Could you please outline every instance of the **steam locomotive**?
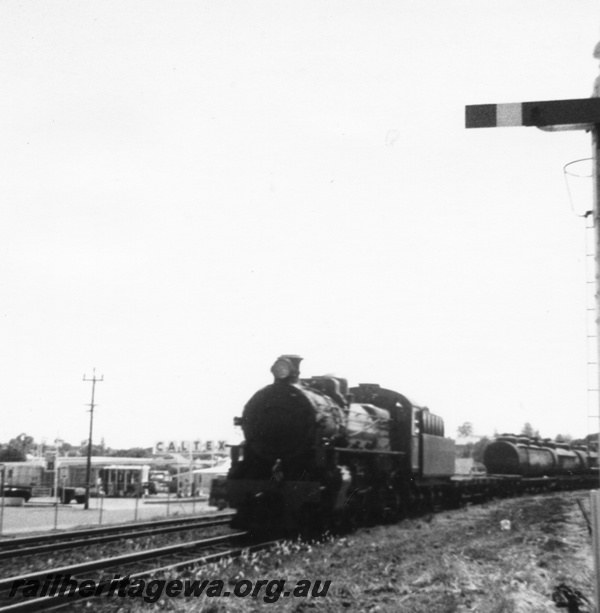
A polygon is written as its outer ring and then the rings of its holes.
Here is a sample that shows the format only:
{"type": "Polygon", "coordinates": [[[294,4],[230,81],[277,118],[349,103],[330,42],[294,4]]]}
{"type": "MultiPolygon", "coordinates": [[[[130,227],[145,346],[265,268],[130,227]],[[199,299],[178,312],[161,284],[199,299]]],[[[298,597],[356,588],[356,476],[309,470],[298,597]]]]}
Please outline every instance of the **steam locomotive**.
{"type": "Polygon", "coordinates": [[[231,447],[232,465],[224,484],[215,483],[211,498],[213,505],[219,497],[237,511],[233,526],[256,533],[261,531],[312,534],[350,529],[359,524],[395,521],[410,512],[442,506],[455,508],[465,499],[510,494],[525,488],[547,488],[551,484],[564,486],[564,479],[571,479],[570,486],[580,486],[590,479],[597,479],[598,456],[583,449],[571,450],[551,443],[538,445],[506,435],[489,445],[484,459],[489,474],[478,476],[459,476],[455,474],[455,442],[445,436],[443,419],[397,392],[372,384],[349,387],[345,379],[330,375],[300,379],[300,356],[284,355],[276,360],[271,369],[275,381],[254,394],[235,423],[243,429],[244,443],[231,447]]]}

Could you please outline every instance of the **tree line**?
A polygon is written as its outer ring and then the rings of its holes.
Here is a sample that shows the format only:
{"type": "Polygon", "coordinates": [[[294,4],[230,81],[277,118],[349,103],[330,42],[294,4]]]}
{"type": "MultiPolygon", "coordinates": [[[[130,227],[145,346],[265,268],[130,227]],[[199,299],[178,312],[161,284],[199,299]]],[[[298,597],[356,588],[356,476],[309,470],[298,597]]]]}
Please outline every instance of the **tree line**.
{"type": "MultiPolygon", "coordinates": [[[[518,434],[533,439],[541,439],[540,431],[534,428],[530,422],[526,422],[523,426],[518,434]]],[[[458,438],[468,438],[474,436],[474,427],[472,422],[465,422],[457,428],[457,434],[458,438]]],[[[573,438],[570,434],[557,434],[552,440],[559,442],[564,442],[566,443],[575,442],[573,438]]],[[[498,432],[494,432],[494,437],[499,436],[498,432]]],[[[584,442],[586,439],[579,439],[578,442],[584,442]]]]}
{"type": "MultiPolygon", "coordinates": [[[[4,444],[0,444],[0,462],[8,462],[25,461],[29,455],[37,456],[41,450],[42,457],[46,451],[54,451],[56,446],[36,442],[33,437],[25,433],[21,433],[4,444]]],[[[92,445],[91,456],[128,457],[135,457],[139,458],[152,457],[152,448],[135,447],[127,449],[114,449],[106,446],[103,441],[99,444],[92,445]]],[[[88,451],[88,441],[83,441],[77,446],[61,440],[59,447],[61,456],[74,457],[87,457],[88,451]]]]}

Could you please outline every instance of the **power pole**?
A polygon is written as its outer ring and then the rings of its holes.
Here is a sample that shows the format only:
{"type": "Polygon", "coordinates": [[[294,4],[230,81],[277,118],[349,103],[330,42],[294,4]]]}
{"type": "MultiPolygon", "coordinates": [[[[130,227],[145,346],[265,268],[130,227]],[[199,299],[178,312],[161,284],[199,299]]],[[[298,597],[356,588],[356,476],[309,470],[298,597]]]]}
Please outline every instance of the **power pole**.
{"type": "Polygon", "coordinates": [[[96,382],[103,382],[103,376],[98,379],[95,374],[95,367],[93,370],[93,376],[91,379],[87,379],[85,373],[83,379],[84,382],[92,382],[92,390],[90,408],[90,421],[88,445],[87,456],[86,479],[86,488],[84,509],[89,510],[90,485],[91,475],[91,462],[92,444],[93,422],[93,413],[95,405],[94,401],[95,393],[95,388],[96,382]]]}

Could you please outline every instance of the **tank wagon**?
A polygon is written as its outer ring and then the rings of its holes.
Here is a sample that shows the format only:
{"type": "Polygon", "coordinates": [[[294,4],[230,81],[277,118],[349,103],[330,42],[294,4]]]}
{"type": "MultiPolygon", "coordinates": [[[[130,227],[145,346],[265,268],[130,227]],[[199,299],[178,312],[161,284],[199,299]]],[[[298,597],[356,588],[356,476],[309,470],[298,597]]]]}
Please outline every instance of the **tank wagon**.
{"type": "Polygon", "coordinates": [[[572,477],[588,475],[598,471],[598,453],[579,446],[572,447],[568,444],[555,442],[548,439],[541,440],[507,434],[502,434],[487,446],[484,452],[484,464],[489,473],[499,475],[516,475],[528,478],[543,477],[572,477]]]}
{"type": "Polygon", "coordinates": [[[310,534],[328,529],[335,531],[347,529],[359,524],[392,521],[412,512],[457,506],[463,501],[552,489],[598,486],[598,454],[586,448],[506,434],[498,437],[486,448],[484,456],[486,475],[456,475],[454,441],[445,436],[443,419],[400,393],[374,384],[362,384],[350,388],[346,379],[332,376],[300,377],[300,356],[283,354],[271,367],[273,382],[254,394],[234,422],[243,429],[244,443],[231,447],[231,467],[225,479],[214,479],[209,504],[221,507],[228,505],[237,511],[233,526],[255,533],[279,531],[310,534]]]}

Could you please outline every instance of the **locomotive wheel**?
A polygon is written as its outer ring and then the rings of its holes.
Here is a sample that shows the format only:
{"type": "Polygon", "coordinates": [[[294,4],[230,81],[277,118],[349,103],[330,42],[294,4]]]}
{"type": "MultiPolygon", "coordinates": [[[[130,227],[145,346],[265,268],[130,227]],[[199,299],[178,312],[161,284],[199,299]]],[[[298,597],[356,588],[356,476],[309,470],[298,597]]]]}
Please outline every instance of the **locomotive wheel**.
{"type": "Polygon", "coordinates": [[[299,519],[299,535],[302,540],[307,541],[312,541],[317,540],[323,535],[324,527],[323,515],[318,505],[314,504],[305,504],[300,508],[299,519]]]}
{"type": "Polygon", "coordinates": [[[360,503],[358,507],[357,521],[359,526],[374,527],[383,516],[383,508],[382,499],[374,488],[368,488],[360,498],[360,503]]]}
{"type": "Polygon", "coordinates": [[[413,512],[417,515],[421,515],[433,512],[433,500],[430,491],[425,489],[416,489],[414,492],[414,497],[412,507],[413,512]]]}
{"type": "Polygon", "coordinates": [[[361,517],[362,497],[358,494],[358,490],[353,490],[349,497],[346,500],[343,509],[342,521],[343,531],[346,532],[351,532],[360,526],[361,517]]]}
{"type": "Polygon", "coordinates": [[[332,514],[327,526],[326,527],[326,531],[329,531],[332,535],[336,536],[344,533],[345,529],[345,524],[344,515],[343,511],[334,511],[332,514]]]}
{"type": "Polygon", "coordinates": [[[382,485],[376,489],[372,487],[366,497],[365,503],[365,525],[372,526],[381,523],[389,523],[389,517],[393,515],[398,502],[393,499],[393,491],[391,487],[387,485],[382,485]]]}
{"type": "Polygon", "coordinates": [[[445,507],[448,509],[459,509],[462,504],[462,493],[458,489],[450,491],[445,499],[445,507]]]}
{"type": "Polygon", "coordinates": [[[399,492],[391,487],[387,494],[386,499],[387,503],[383,513],[383,522],[391,524],[396,523],[403,518],[403,508],[402,499],[399,492]]]}

